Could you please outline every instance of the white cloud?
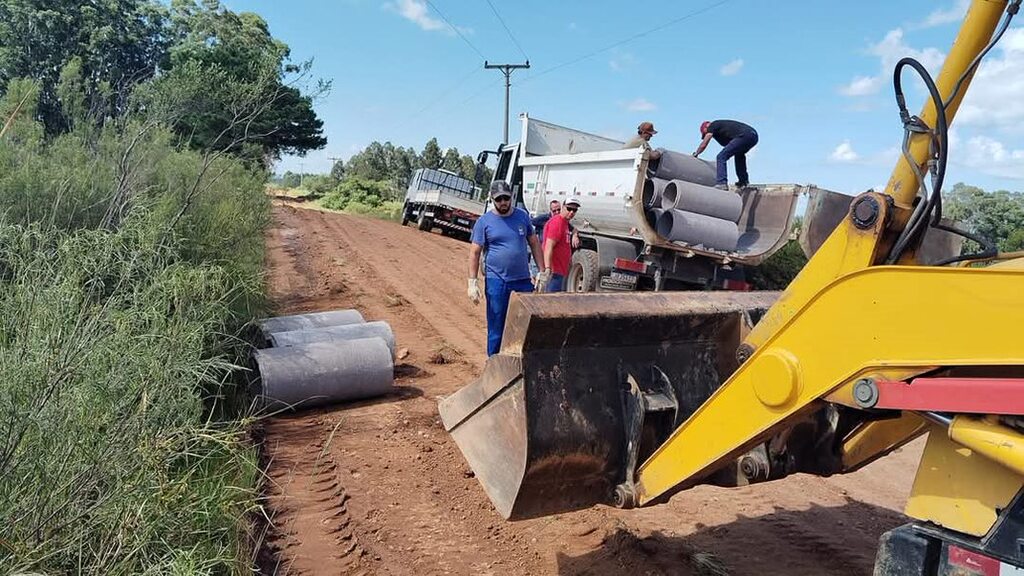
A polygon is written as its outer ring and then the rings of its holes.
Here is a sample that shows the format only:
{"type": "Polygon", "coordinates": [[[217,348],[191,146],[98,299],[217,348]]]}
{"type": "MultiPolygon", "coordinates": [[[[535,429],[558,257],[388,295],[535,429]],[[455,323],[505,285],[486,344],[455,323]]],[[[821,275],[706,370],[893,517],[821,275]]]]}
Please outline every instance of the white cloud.
{"type": "Polygon", "coordinates": [[[951,155],[951,161],[989,175],[1006,178],[1024,180],[1024,150],[1008,148],[1004,143],[987,136],[975,136],[965,140],[961,154],[955,156],[951,155]]]}
{"type": "Polygon", "coordinates": [[[958,125],[996,129],[1009,133],[1019,133],[1024,131],[1024,28],[1013,28],[1008,31],[992,53],[982,63],[969,88],[956,118],[958,125]]]}
{"type": "Polygon", "coordinates": [[[620,52],[616,51],[613,54],[608,63],[610,68],[614,71],[619,72],[631,67],[637,63],[637,59],[634,54],[627,52],[620,52]]]}
{"type": "Polygon", "coordinates": [[[840,163],[850,163],[858,161],[860,158],[859,154],[854,150],[849,140],[845,140],[835,148],[829,156],[829,161],[840,163]]]}
{"type": "Polygon", "coordinates": [[[890,81],[895,64],[903,57],[911,57],[921,62],[933,75],[937,75],[938,70],[944,59],[944,53],[934,48],[915,49],[904,42],[904,33],[902,29],[898,28],[888,32],[882,40],[868,47],[867,53],[879,57],[880,70],[879,74],[871,76],[858,75],[847,84],[839,88],[840,93],[847,96],[863,96],[877,93],[879,89],[890,81]]]}
{"type": "Polygon", "coordinates": [[[846,96],[860,96],[872,94],[877,92],[881,86],[883,80],[881,76],[867,77],[869,76],[857,76],[848,84],[839,89],[840,93],[846,96]]]}
{"type": "Polygon", "coordinates": [[[744,65],[744,61],[738,58],[733,60],[725,65],[720,69],[720,74],[724,76],[731,76],[736,74],[742,69],[744,65]]]}
{"type": "MultiPolygon", "coordinates": [[[[385,4],[385,8],[393,10],[406,19],[414,23],[422,29],[426,31],[440,31],[449,34],[453,34],[451,29],[443,20],[430,16],[427,4],[422,0],[396,0],[395,2],[385,4]]],[[[459,31],[464,33],[471,32],[471,30],[460,28],[459,31]]]]}
{"type": "Polygon", "coordinates": [[[643,112],[656,110],[658,106],[644,98],[637,98],[625,104],[626,111],[635,112],[643,112]]]}
{"type": "Polygon", "coordinates": [[[930,13],[917,27],[924,28],[939,26],[955,22],[961,21],[966,13],[970,4],[970,0],[957,0],[951,7],[944,9],[937,9],[930,13]]]}

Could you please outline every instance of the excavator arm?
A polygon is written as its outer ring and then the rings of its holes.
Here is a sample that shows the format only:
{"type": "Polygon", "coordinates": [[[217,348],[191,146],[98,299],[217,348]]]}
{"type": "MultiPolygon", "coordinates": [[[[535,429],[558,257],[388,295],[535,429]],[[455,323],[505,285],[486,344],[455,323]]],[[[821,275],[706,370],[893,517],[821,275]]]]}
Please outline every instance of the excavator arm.
{"type": "Polygon", "coordinates": [[[482,377],[440,403],[441,417],[501,514],[514,520],[606,503],[628,508],[660,503],[679,491],[703,482],[731,486],[780,478],[796,471],[825,475],[854,471],[924,433],[931,433],[906,511],[919,524],[883,538],[876,574],[900,574],[907,550],[950,558],[949,546],[1023,566],[1024,507],[1024,344],[1016,333],[1024,323],[1024,260],[1010,259],[985,267],[921,266],[917,257],[925,231],[941,222],[941,193],[948,129],[980,61],[1016,12],[1021,0],[974,0],[936,81],[911,59],[899,62],[895,77],[905,130],[904,151],[883,193],[868,192],[854,199],[847,214],[784,293],[700,293],[529,295],[512,298],[501,353],[489,359],[482,377]],[[919,70],[931,96],[918,117],[906,113],[900,88],[903,68],[919,70]]]}

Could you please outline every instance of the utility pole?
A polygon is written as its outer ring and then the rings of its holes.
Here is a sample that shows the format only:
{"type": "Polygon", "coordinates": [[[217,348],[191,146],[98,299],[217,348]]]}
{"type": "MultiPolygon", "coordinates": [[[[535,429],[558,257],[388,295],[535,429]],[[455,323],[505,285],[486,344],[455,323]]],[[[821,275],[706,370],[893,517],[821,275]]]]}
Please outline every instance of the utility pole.
{"type": "Polygon", "coordinates": [[[489,64],[485,59],[485,69],[498,69],[502,71],[505,77],[505,117],[503,139],[503,145],[508,143],[509,139],[509,106],[510,76],[514,69],[527,69],[531,67],[528,60],[522,64],[489,64]]]}

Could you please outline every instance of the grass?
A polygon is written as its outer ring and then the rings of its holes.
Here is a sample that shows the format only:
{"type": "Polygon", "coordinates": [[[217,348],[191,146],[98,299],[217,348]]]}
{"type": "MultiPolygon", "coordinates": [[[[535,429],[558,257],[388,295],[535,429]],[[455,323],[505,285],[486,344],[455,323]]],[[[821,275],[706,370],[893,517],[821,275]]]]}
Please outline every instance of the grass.
{"type": "Polygon", "coordinates": [[[126,124],[73,133],[43,142],[32,124],[17,121],[0,140],[0,308],[0,566],[7,572],[102,574],[251,574],[256,543],[246,518],[261,512],[256,498],[261,476],[255,449],[249,444],[239,369],[248,347],[240,330],[263,310],[263,231],[270,219],[263,175],[227,157],[211,162],[200,153],[177,149],[167,131],[126,124]]]}

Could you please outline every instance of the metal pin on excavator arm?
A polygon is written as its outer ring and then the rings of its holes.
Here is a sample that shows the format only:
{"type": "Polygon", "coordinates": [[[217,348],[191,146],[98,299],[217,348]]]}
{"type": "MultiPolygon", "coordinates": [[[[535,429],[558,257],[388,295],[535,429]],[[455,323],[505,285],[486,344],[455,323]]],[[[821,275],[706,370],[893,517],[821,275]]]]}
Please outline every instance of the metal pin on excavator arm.
{"type": "Polygon", "coordinates": [[[924,266],[917,261],[922,235],[905,235],[910,227],[931,224],[921,180],[933,165],[944,135],[927,128],[950,122],[1005,13],[1015,14],[1020,1],[974,0],[935,84],[942,108],[931,98],[907,136],[906,157],[900,159],[884,193],[867,192],[853,200],[847,214],[783,294],[687,292],[643,294],[533,295],[512,298],[501,353],[489,359],[482,377],[440,403],[442,419],[502,516],[516,520],[606,503],[627,507],[655,504],[694,484],[738,485],[783,477],[796,471],[824,475],[854,471],[927,431],[933,431],[906,512],[927,527],[884,537],[875,574],[897,574],[898,554],[936,538],[947,560],[950,545],[1024,567],[1024,547],[1005,542],[1024,542],[1024,434],[1024,344],[1017,333],[1024,324],[1024,260],[1008,260],[983,268],[924,266]]]}

